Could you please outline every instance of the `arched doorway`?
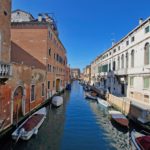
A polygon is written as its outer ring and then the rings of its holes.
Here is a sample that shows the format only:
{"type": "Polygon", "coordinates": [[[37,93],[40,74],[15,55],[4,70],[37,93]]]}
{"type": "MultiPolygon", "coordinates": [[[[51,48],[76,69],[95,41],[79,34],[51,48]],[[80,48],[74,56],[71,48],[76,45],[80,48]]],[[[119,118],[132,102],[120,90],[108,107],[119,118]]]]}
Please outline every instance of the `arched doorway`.
{"type": "Polygon", "coordinates": [[[60,79],[56,79],[56,92],[60,91],[60,79]]]}
{"type": "Polygon", "coordinates": [[[23,87],[19,86],[19,88],[18,86],[14,92],[13,99],[13,122],[14,124],[18,123],[18,122],[23,115],[22,105],[23,93],[23,87]]]}

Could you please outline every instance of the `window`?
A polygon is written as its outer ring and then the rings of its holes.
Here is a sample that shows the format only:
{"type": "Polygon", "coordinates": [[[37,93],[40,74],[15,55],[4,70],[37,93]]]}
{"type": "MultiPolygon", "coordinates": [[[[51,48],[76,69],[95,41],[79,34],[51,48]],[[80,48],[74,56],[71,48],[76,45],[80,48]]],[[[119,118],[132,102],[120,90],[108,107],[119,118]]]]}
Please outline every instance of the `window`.
{"type": "Polygon", "coordinates": [[[44,82],[42,85],[42,91],[41,89],[42,93],[42,95],[43,97],[45,93],[44,90],[44,82]]]}
{"type": "Polygon", "coordinates": [[[120,50],[120,46],[118,46],[118,50],[120,50]]]}
{"type": "Polygon", "coordinates": [[[53,87],[55,87],[55,81],[53,81],[53,87]]]}
{"type": "Polygon", "coordinates": [[[128,53],[126,53],[126,68],[128,68],[128,53]]]}
{"type": "Polygon", "coordinates": [[[111,52],[109,52],[109,55],[111,55],[111,52]]]}
{"type": "Polygon", "coordinates": [[[130,45],[129,44],[129,41],[126,41],[126,46],[130,45]]]}
{"type": "Polygon", "coordinates": [[[144,62],[145,60],[144,64],[146,65],[150,64],[150,47],[149,43],[146,43],[144,50],[144,62]]]}
{"type": "Polygon", "coordinates": [[[120,57],[118,55],[118,71],[120,68],[120,57]]]}
{"type": "Polygon", "coordinates": [[[31,102],[35,100],[35,85],[31,85],[31,102]]]}
{"type": "Polygon", "coordinates": [[[114,49],[113,52],[114,54],[116,51],[116,49],[114,49]]]}
{"type": "Polygon", "coordinates": [[[145,33],[148,33],[149,31],[149,27],[148,25],[145,29],[145,33]]]}
{"type": "Polygon", "coordinates": [[[133,37],[135,36],[131,37],[131,42],[134,42],[135,38],[133,37]]]}
{"type": "Polygon", "coordinates": [[[49,56],[51,56],[51,47],[48,51],[49,56]]]}
{"type": "Polygon", "coordinates": [[[114,60],[113,62],[113,70],[114,72],[116,68],[116,64],[114,60]]]}
{"type": "Polygon", "coordinates": [[[2,35],[0,31],[0,54],[1,56],[2,46],[2,35]]]}
{"type": "Polygon", "coordinates": [[[134,77],[130,77],[130,87],[133,87],[134,85],[134,77]]]}
{"type": "Polygon", "coordinates": [[[50,81],[48,81],[48,86],[47,84],[49,90],[50,88],[50,81]]]}
{"type": "Polygon", "coordinates": [[[121,68],[124,68],[124,54],[122,54],[121,61],[122,61],[121,64],[121,68]]]}
{"type": "Polygon", "coordinates": [[[132,50],[131,53],[131,67],[134,67],[134,50],[132,50]]]}
{"type": "Polygon", "coordinates": [[[54,60],[55,58],[55,52],[54,54],[54,60]]]}
{"type": "Polygon", "coordinates": [[[144,87],[142,88],[146,89],[149,89],[150,87],[150,77],[144,77],[144,87]]]}
{"type": "Polygon", "coordinates": [[[149,100],[149,95],[144,95],[144,102],[147,102],[148,104],[149,100]]]}

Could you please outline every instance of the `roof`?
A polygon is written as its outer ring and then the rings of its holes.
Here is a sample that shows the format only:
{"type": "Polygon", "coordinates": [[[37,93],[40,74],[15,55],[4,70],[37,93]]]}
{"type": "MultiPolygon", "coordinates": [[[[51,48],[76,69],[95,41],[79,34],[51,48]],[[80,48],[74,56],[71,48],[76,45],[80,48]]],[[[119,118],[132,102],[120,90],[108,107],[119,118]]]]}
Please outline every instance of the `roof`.
{"type": "Polygon", "coordinates": [[[23,49],[16,44],[17,43],[11,42],[11,62],[13,63],[17,63],[26,65],[30,67],[33,67],[45,70],[45,68],[46,68],[44,64],[43,64],[37,59],[28,53],[23,49]]]}

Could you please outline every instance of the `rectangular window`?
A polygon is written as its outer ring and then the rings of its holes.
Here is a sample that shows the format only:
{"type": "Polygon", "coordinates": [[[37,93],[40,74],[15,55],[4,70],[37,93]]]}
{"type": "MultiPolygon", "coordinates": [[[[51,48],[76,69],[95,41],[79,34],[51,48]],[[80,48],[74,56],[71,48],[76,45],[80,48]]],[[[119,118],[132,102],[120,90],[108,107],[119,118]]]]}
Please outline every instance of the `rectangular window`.
{"type": "Polygon", "coordinates": [[[145,33],[148,33],[150,29],[149,30],[149,26],[148,25],[145,29],[145,33]]]}
{"type": "Polygon", "coordinates": [[[131,42],[134,42],[135,39],[134,36],[131,38],[131,42]]]}
{"type": "Polygon", "coordinates": [[[120,46],[118,46],[118,50],[120,50],[120,46]]]}
{"type": "Polygon", "coordinates": [[[51,56],[51,47],[48,51],[49,56],[51,56]]]}
{"type": "Polygon", "coordinates": [[[126,46],[130,45],[129,44],[129,41],[126,41],[126,46]]]}
{"type": "Polygon", "coordinates": [[[55,81],[53,81],[53,87],[55,87],[55,81]]]}
{"type": "Polygon", "coordinates": [[[130,77],[130,87],[133,87],[134,85],[134,77],[130,77]]]}
{"type": "Polygon", "coordinates": [[[35,100],[35,85],[31,85],[31,102],[35,100]]]}
{"type": "Polygon", "coordinates": [[[50,81],[48,81],[48,86],[47,84],[49,90],[50,88],[50,81]]]}
{"type": "Polygon", "coordinates": [[[116,49],[114,49],[113,52],[114,54],[116,51],[116,49]]]}
{"type": "Polygon", "coordinates": [[[144,77],[144,89],[149,89],[150,87],[150,77],[144,77]]]}
{"type": "Polygon", "coordinates": [[[42,96],[46,95],[45,94],[44,89],[44,82],[42,85],[42,96]]]}

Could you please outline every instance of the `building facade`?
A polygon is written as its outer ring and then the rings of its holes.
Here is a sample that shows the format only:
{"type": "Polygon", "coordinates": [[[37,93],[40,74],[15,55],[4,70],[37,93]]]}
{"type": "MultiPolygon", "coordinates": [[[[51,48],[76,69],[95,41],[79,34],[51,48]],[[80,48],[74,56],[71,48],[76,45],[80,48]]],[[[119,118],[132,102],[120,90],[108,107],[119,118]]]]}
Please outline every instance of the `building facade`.
{"type": "Polygon", "coordinates": [[[78,68],[72,68],[71,71],[71,79],[79,79],[80,77],[80,69],[78,68]]]}
{"type": "MultiPolygon", "coordinates": [[[[38,18],[33,21],[12,22],[11,34],[12,34],[11,38],[13,42],[19,46],[23,49],[28,53],[38,60],[44,65],[46,66],[47,75],[46,78],[47,94],[47,98],[51,97],[54,94],[58,91],[61,91],[66,85],[65,76],[67,64],[67,60],[66,51],[58,36],[58,33],[56,25],[54,21],[51,17],[46,14],[42,15],[40,14],[38,18]]],[[[16,19],[11,19],[14,20],[16,19]]]]}
{"type": "Polygon", "coordinates": [[[10,20],[11,16],[11,0],[1,0],[0,3],[1,10],[0,13],[0,51],[0,131],[5,128],[8,127],[11,122],[11,109],[10,111],[11,103],[11,98],[10,100],[11,92],[11,88],[8,84],[7,86],[8,79],[9,81],[11,77],[11,72],[10,57],[11,49],[10,34],[10,30],[11,24],[10,20]]]}
{"type": "Polygon", "coordinates": [[[63,90],[70,81],[68,73],[70,73],[69,67],[67,65],[67,60],[66,51],[58,36],[58,31],[53,19],[46,14],[43,16],[40,14],[38,19],[34,19],[31,14],[25,12],[20,10],[14,11],[12,17],[12,24],[11,21],[11,0],[2,0],[0,3],[3,11],[0,12],[0,18],[1,16],[0,25],[0,133],[12,125],[15,125],[31,112],[45,103],[47,99],[51,98],[56,93],[63,90]]]}
{"type": "MultiPolygon", "coordinates": [[[[88,84],[91,84],[91,65],[87,65],[86,68],[83,69],[84,82],[88,84]]],[[[94,84],[94,83],[93,82],[93,84],[94,84]]]]}
{"type": "Polygon", "coordinates": [[[149,104],[150,102],[150,67],[149,69],[150,63],[150,19],[149,17],[146,21],[141,20],[139,21],[139,25],[125,36],[125,37],[115,44],[109,49],[95,59],[91,64],[92,76],[91,75],[92,83],[93,83],[97,84],[101,89],[106,90],[107,90],[114,95],[126,97],[133,100],[137,101],[141,103],[149,104]]]}

